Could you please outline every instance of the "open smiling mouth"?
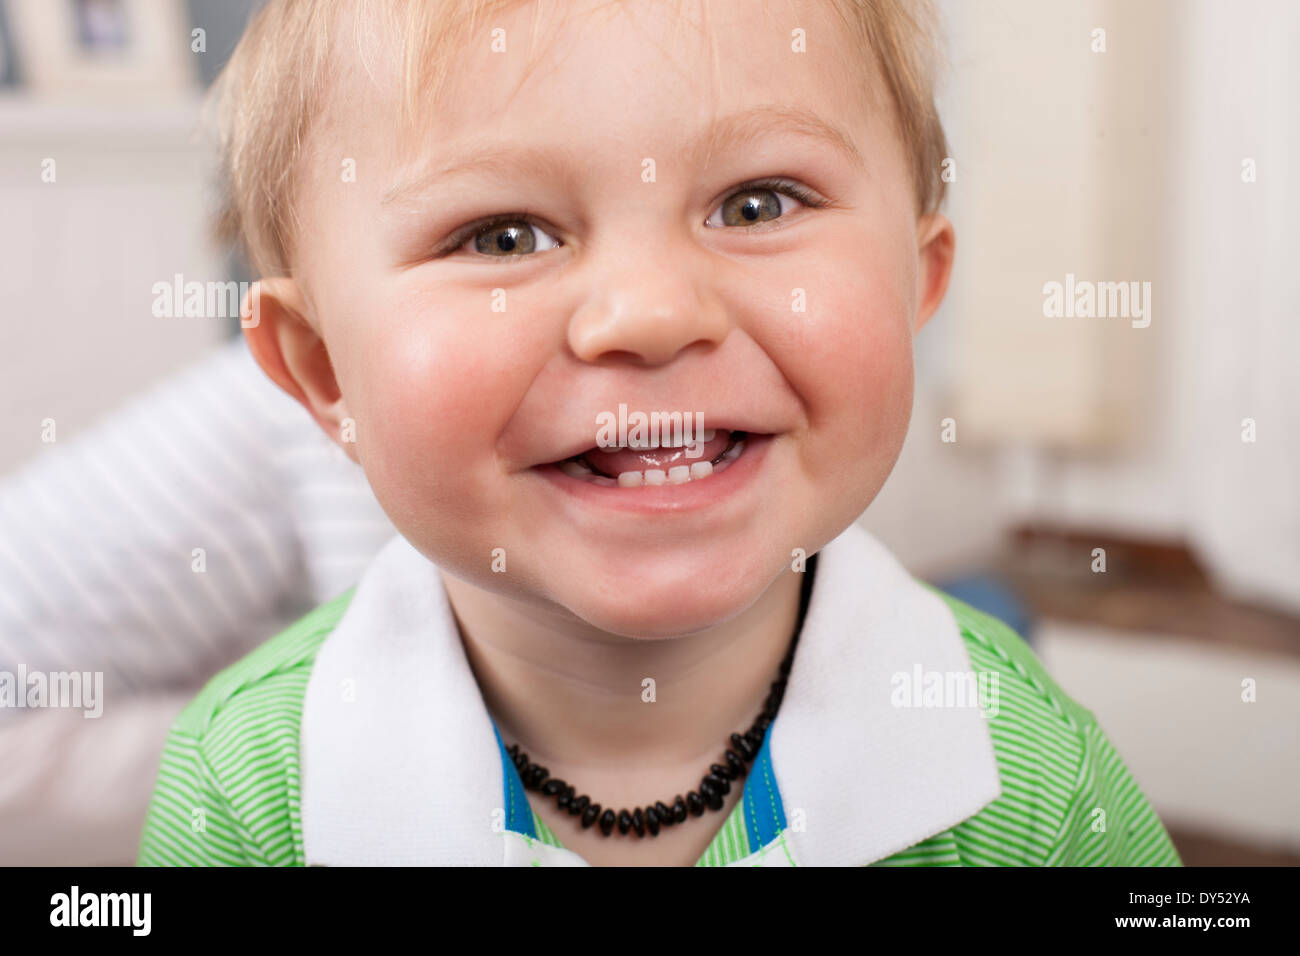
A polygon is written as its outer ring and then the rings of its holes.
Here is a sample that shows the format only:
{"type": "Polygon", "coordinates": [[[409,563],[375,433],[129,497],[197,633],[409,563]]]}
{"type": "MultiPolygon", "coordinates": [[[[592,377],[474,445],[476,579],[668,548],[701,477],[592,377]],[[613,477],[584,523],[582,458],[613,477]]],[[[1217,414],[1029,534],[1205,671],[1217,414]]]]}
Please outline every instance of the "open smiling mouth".
{"type": "Polygon", "coordinates": [[[648,447],[595,447],[555,464],[566,476],[599,486],[629,488],[650,487],[701,481],[726,470],[745,453],[751,435],[743,431],[710,431],[705,432],[699,442],[691,446],[684,445],[658,444],[648,447]]]}

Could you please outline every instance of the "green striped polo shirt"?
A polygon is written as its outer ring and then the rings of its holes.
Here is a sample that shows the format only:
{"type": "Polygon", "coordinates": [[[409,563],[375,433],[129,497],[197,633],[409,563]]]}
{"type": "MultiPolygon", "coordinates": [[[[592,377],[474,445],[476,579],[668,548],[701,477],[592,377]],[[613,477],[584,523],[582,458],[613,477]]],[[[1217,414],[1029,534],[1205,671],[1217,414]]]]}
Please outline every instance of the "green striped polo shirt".
{"type": "MultiPolygon", "coordinates": [[[[1165,829],[1091,713],[1062,692],[1024,642],[1001,622],[941,593],[953,613],[974,670],[998,675],[998,712],[987,715],[1002,794],[972,816],[870,866],[1182,865],[1165,829]]],[[[316,654],[347,608],[353,591],[315,610],[211,680],[178,717],[167,740],[140,845],[140,865],[305,865],[301,809],[299,740],[304,697],[316,654]]],[[[787,819],[766,739],[737,803],[696,865],[764,864],[769,855],[786,866],[793,863],[784,837],[798,821],[787,819]]],[[[561,841],[528,804],[519,776],[501,746],[508,812],[506,826],[531,846],[562,847],[561,841]]]]}

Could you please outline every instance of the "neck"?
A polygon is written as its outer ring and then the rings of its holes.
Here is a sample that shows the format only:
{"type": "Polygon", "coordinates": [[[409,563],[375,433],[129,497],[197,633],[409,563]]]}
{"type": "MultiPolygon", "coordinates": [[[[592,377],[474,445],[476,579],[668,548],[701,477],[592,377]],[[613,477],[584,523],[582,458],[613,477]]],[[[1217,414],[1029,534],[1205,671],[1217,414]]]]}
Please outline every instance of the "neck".
{"type": "Polygon", "coordinates": [[[443,578],[470,664],[488,709],[507,744],[516,743],[538,764],[598,768],[602,777],[625,767],[640,778],[655,769],[718,762],[729,734],[747,729],[761,709],[797,626],[803,574],[782,573],[750,608],[716,627],[675,638],[648,640],[628,638],[595,629],[568,613],[538,607],[486,591],[444,573],[443,578]],[[654,703],[648,702],[647,677],[654,680],[654,703]]]}

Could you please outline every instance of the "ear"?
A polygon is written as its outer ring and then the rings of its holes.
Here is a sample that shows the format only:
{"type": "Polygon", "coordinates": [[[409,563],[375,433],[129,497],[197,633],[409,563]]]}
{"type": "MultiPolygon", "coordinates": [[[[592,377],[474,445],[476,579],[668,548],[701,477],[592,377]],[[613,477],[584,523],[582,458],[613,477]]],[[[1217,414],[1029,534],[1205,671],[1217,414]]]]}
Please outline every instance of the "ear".
{"type": "Polygon", "coordinates": [[[917,309],[914,334],[918,332],[934,313],[944,298],[951,274],[955,251],[955,231],[950,221],[942,215],[932,214],[921,218],[918,223],[918,286],[917,309]]]}
{"type": "Polygon", "coordinates": [[[245,338],[253,355],[268,377],[303,405],[318,424],[354,462],[359,462],[355,440],[344,440],[344,422],[349,416],[323,340],[307,318],[308,306],[301,287],[290,277],[274,277],[253,283],[243,304],[241,319],[245,338]]]}

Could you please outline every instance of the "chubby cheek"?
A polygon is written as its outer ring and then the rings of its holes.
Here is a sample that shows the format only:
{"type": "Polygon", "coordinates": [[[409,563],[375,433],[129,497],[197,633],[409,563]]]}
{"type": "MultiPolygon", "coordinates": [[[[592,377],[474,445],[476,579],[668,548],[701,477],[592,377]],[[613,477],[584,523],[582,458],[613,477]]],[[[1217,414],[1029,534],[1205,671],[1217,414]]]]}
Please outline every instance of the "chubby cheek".
{"type": "Polygon", "coordinates": [[[859,311],[856,325],[837,336],[846,344],[833,360],[840,365],[834,378],[846,385],[838,394],[825,396],[837,409],[836,420],[827,432],[870,461],[875,468],[891,468],[904,438],[910,416],[913,382],[912,339],[907,318],[897,302],[891,310],[882,302],[882,309],[870,308],[859,311]]]}
{"type": "Polygon", "coordinates": [[[407,312],[377,311],[359,323],[358,341],[346,343],[342,354],[350,356],[347,370],[337,369],[350,412],[357,422],[358,455],[377,498],[396,525],[425,551],[460,551],[468,544],[459,538],[466,530],[480,528],[507,509],[493,494],[502,484],[494,479],[493,444],[527,382],[512,391],[512,377],[524,374],[516,358],[511,369],[510,351],[483,334],[469,335],[461,331],[473,328],[469,320],[458,322],[449,303],[440,302],[435,320],[407,302],[407,312]]]}
{"type": "Polygon", "coordinates": [[[908,291],[906,266],[891,269],[884,258],[865,270],[860,264],[841,273],[855,279],[836,287],[812,319],[813,325],[785,375],[801,389],[809,417],[810,433],[802,446],[801,463],[807,477],[831,500],[840,495],[859,511],[865,509],[886,479],[900,451],[910,419],[913,392],[912,299],[908,291]]]}

